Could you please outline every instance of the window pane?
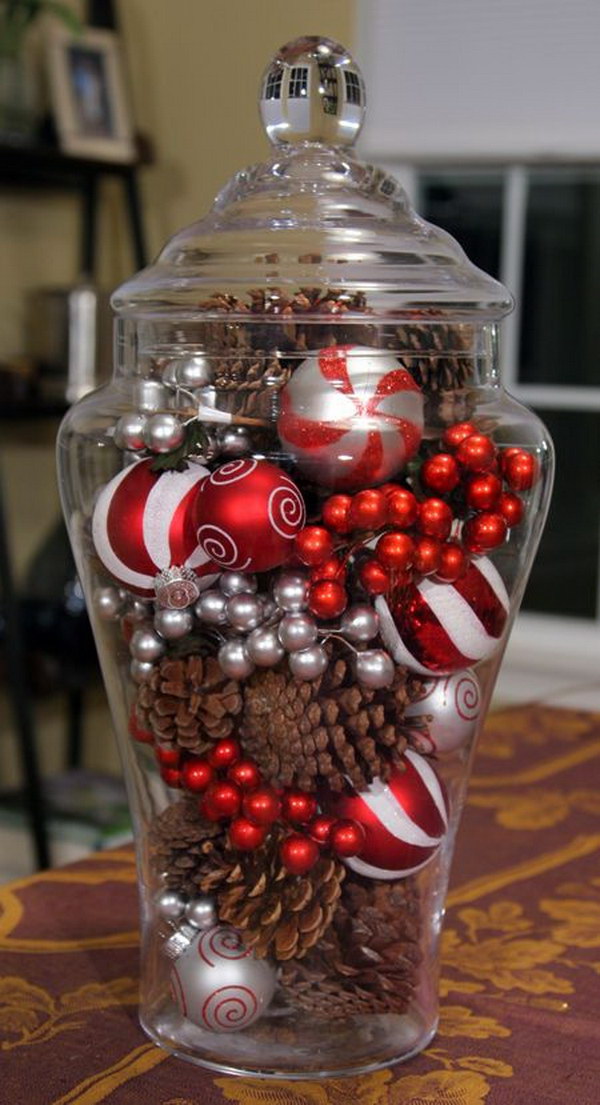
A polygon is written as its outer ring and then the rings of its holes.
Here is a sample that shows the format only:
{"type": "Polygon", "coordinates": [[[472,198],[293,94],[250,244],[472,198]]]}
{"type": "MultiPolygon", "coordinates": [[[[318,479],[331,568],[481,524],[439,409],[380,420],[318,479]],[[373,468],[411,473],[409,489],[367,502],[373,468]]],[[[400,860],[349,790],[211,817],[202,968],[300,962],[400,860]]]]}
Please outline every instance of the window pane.
{"type": "Polygon", "coordinates": [[[594,619],[596,614],[599,557],[600,447],[600,412],[585,413],[573,411],[537,410],[553,437],[556,450],[556,481],[548,520],[525,596],[523,608],[531,611],[594,619]]]}
{"type": "Polygon", "coordinates": [[[493,276],[499,277],[502,204],[502,181],[500,177],[444,173],[422,173],[421,178],[421,201],[419,208],[424,217],[446,230],[455,237],[471,261],[493,276]]]}
{"type": "Polygon", "coordinates": [[[575,175],[572,171],[559,175],[532,173],[529,193],[521,319],[521,364],[519,378],[524,383],[600,386],[600,193],[600,174],[575,175]]]}

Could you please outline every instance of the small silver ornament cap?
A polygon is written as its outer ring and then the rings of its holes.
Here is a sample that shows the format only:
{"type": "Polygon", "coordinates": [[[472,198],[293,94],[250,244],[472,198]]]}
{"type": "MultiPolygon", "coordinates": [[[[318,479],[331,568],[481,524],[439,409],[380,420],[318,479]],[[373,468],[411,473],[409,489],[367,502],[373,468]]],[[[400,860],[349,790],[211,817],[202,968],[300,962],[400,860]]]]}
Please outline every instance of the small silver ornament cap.
{"type": "Polygon", "coordinates": [[[187,608],[197,601],[200,594],[200,590],[195,573],[190,569],[183,566],[173,566],[161,571],[155,578],[155,590],[157,602],[161,607],[178,610],[187,608]]]}
{"type": "Polygon", "coordinates": [[[357,138],[365,114],[365,90],[361,73],[353,58],[343,46],[329,39],[316,36],[303,36],[283,46],[273,58],[263,77],[260,96],[260,113],[269,138],[276,145],[299,144],[303,142],[322,143],[335,146],[351,146],[357,138]]]}

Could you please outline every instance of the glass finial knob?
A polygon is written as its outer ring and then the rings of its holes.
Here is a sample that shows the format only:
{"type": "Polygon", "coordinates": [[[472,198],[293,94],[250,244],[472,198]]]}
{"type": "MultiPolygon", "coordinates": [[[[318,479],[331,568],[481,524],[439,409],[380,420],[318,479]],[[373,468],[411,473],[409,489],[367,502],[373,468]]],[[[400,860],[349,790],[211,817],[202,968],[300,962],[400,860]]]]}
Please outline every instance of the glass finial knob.
{"type": "Polygon", "coordinates": [[[260,93],[260,111],[269,139],[276,144],[298,144],[306,141],[324,143],[336,146],[348,146],[353,144],[361,127],[365,110],[364,82],[358,66],[345,48],[332,40],[315,36],[304,36],[285,45],[275,55],[263,76],[260,93]]]}

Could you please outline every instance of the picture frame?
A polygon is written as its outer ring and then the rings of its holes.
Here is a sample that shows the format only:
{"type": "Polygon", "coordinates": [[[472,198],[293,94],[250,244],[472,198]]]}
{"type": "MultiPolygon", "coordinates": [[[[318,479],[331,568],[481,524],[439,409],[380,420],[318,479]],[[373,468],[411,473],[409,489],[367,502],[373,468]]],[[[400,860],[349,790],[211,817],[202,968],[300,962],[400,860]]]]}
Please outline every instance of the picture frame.
{"type": "Polygon", "coordinates": [[[53,26],[48,37],[48,72],[52,107],[61,150],[69,155],[128,163],[135,161],[135,146],[121,58],[119,38],[114,31],[86,27],[81,34],[74,34],[63,27],[53,26]]]}

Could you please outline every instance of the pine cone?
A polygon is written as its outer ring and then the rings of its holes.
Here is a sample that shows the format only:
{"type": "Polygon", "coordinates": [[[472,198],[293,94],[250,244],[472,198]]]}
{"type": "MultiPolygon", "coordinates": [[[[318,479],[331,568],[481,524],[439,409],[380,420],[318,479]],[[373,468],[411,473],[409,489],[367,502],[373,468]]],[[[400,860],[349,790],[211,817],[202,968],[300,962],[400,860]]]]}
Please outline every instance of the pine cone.
{"type": "Polygon", "coordinates": [[[157,665],[149,681],[140,686],[136,702],[136,709],[140,725],[150,729],[160,741],[171,741],[194,753],[202,753],[208,749],[212,741],[230,736],[237,726],[236,719],[243,707],[239,684],[225,676],[215,657],[193,654],[177,659],[166,657],[157,665]]]}
{"type": "Polygon", "coordinates": [[[323,855],[313,869],[303,876],[292,875],[283,866],[279,857],[279,847],[286,830],[277,827],[272,829],[267,842],[253,853],[240,855],[232,852],[228,855],[215,853],[212,869],[204,869],[197,883],[204,893],[216,893],[220,920],[240,930],[243,941],[260,958],[270,955],[278,960],[301,959],[319,941],[330,924],[340,895],[345,869],[339,860],[323,855]]]}
{"type": "Polygon", "coordinates": [[[271,669],[254,673],[245,685],[243,722],[241,730],[246,752],[256,760],[266,778],[280,786],[296,785],[310,791],[324,781],[331,790],[342,790],[347,777],[356,789],[364,789],[377,775],[385,780],[389,777],[391,764],[399,761],[407,742],[399,730],[409,698],[406,671],[397,667],[393,686],[380,690],[373,690],[356,683],[349,667],[343,658],[331,662],[323,676],[310,682],[296,679],[286,670],[271,669]]]}
{"type": "Polygon", "coordinates": [[[165,887],[192,896],[197,890],[198,876],[204,865],[214,866],[225,845],[225,836],[221,826],[203,819],[199,815],[197,804],[194,800],[184,799],[168,807],[156,818],[150,830],[149,841],[151,866],[165,887]]]}
{"type": "Polygon", "coordinates": [[[280,981],[292,1003],[310,1013],[327,1019],[369,1013],[404,1013],[408,1007],[415,989],[417,969],[420,960],[419,939],[419,903],[415,879],[409,879],[392,882],[370,881],[348,873],[332,923],[322,940],[302,961],[284,964],[280,981]]]}

